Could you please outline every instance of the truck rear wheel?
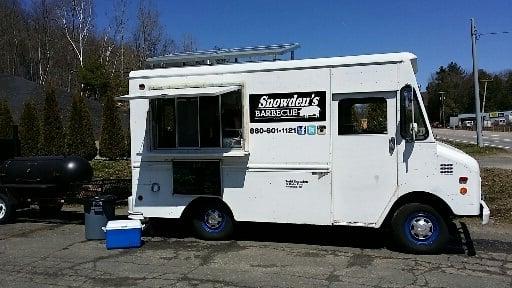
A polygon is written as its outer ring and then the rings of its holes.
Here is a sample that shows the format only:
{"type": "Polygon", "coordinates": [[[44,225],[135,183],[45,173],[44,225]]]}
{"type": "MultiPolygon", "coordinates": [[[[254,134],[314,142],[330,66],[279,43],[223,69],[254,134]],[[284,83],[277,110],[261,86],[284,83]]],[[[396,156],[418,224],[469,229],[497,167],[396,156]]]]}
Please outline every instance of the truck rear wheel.
{"type": "Polygon", "coordinates": [[[234,229],[234,221],[229,210],[225,207],[215,202],[203,203],[194,210],[191,220],[192,227],[198,238],[206,240],[224,240],[229,238],[234,229]]]}
{"type": "Polygon", "coordinates": [[[434,209],[428,205],[417,203],[411,203],[403,206],[398,209],[393,216],[391,224],[394,239],[408,252],[423,254],[428,253],[438,253],[444,248],[448,240],[448,229],[445,221],[441,215],[434,209]]]}
{"type": "Polygon", "coordinates": [[[9,222],[14,218],[15,214],[15,206],[13,202],[13,199],[8,196],[7,194],[0,192],[0,224],[4,224],[9,222]]]}

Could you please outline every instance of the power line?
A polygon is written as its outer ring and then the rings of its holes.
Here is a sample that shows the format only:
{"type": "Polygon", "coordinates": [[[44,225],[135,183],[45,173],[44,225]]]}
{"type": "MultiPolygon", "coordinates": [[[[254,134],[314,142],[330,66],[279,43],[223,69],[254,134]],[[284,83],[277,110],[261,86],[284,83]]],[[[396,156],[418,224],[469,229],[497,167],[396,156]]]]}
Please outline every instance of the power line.
{"type": "Polygon", "coordinates": [[[493,35],[508,34],[512,34],[512,31],[498,31],[500,32],[495,32],[481,33],[477,33],[477,37],[488,35],[493,35]]]}

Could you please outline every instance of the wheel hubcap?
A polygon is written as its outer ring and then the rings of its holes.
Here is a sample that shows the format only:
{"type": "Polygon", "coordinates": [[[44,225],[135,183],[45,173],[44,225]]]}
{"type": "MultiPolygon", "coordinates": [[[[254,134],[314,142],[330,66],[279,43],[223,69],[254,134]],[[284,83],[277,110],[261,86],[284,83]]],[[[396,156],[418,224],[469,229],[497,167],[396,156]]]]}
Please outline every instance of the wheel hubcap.
{"type": "Polygon", "coordinates": [[[219,211],[211,209],[212,210],[208,210],[205,215],[205,224],[211,229],[215,229],[220,227],[223,221],[223,219],[222,215],[219,211]]]}
{"type": "Polygon", "coordinates": [[[6,213],[6,206],[3,200],[0,200],[0,219],[4,218],[4,217],[6,213]]]}
{"type": "Polygon", "coordinates": [[[414,218],[411,222],[410,227],[410,232],[412,236],[419,240],[423,240],[427,239],[432,236],[433,232],[433,224],[431,220],[427,218],[422,216],[419,216],[414,218]]]}

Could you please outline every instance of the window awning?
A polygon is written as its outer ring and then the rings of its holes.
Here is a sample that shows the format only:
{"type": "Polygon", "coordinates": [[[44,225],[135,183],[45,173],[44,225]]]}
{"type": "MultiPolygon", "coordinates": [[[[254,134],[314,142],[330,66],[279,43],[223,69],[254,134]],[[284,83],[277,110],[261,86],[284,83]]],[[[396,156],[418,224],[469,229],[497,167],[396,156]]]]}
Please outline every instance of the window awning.
{"type": "Polygon", "coordinates": [[[118,100],[150,99],[161,98],[187,97],[208,96],[217,96],[223,94],[241,89],[241,86],[225,86],[215,87],[190,88],[167,89],[157,90],[141,91],[136,94],[133,94],[117,97],[118,100]]]}

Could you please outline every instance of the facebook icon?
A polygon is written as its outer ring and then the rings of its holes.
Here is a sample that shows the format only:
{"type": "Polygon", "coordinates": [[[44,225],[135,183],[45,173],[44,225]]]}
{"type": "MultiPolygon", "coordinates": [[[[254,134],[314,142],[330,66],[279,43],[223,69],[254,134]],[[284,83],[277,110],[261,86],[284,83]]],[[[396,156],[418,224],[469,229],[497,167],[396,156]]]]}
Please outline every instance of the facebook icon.
{"type": "Polygon", "coordinates": [[[306,126],[297,126],[297,134],[300,135],[305,135],[306,133],[306,126]]]}

